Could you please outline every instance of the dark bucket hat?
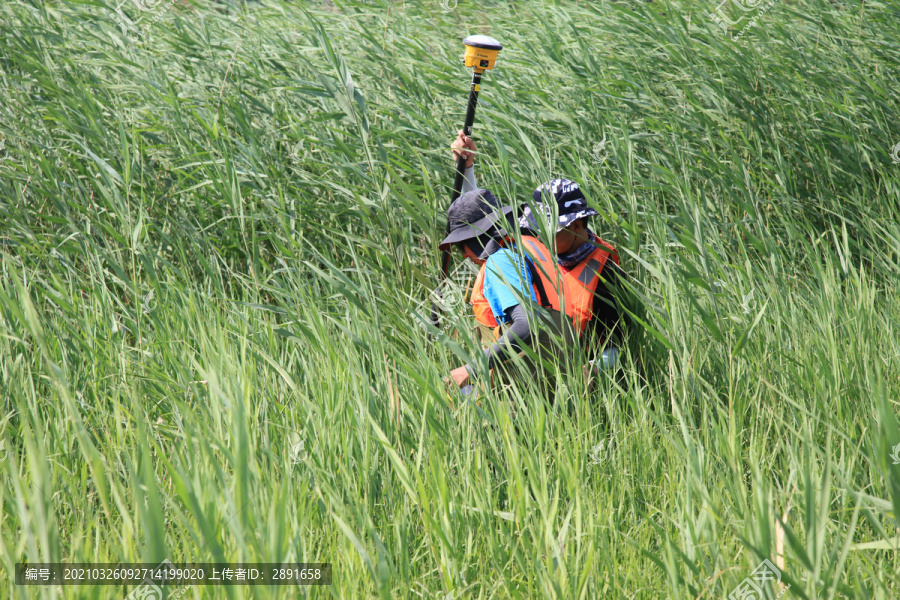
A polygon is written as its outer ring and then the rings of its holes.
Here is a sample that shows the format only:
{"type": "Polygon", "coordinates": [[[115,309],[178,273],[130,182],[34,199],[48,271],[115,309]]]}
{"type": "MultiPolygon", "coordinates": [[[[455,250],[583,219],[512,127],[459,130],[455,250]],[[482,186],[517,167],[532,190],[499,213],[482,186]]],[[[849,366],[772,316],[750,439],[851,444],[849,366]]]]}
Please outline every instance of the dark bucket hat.
{"type": "MultiPolygon", "coordinates": [[[[535,212],[542,216],[546,224],[550,224],[553,214],[552,202],[556,202],[558,219],[555,231],[560,231],[578,219],[599,214],[593,209],[588,206],[585,196],[576,182],[565,179],[554,179],[538,187],[533,193],[533,205],[522,204],[522,215],[519,221],[520,227],[537,231],[539,228],[535,218],[535,212]]],[[[551,232],[555,229],[550,227],[551,232]]]]}
{"type": "Polygon", "coordinates": [[[507,206],[501,207],[499,202],[490,191],[483,189],[478,189],[463,194],[452,203],[448,210],[449,228],[449,233],[439,245],[440,250],[448,250],[451,245],[459,243],[488,234],[492,237],[501,237],[506,235],[506,231],[498,224],[506,225],[506,215],[513,211],[513,207],[507,206]]]}

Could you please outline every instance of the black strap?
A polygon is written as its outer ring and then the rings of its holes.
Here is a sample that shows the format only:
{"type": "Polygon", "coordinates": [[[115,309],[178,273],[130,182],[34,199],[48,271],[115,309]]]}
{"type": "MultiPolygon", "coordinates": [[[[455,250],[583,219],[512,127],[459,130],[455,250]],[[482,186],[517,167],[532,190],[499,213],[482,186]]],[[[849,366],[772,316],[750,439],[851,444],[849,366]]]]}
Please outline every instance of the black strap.
{"type": "Polygon", "coordinates": [[[529,260],[526,256],[524,259],[528,265],[528,269],[539,298],[540,306],[547,308],[552,308],[547,297],[542,281],[532,260],[529,260]]]}

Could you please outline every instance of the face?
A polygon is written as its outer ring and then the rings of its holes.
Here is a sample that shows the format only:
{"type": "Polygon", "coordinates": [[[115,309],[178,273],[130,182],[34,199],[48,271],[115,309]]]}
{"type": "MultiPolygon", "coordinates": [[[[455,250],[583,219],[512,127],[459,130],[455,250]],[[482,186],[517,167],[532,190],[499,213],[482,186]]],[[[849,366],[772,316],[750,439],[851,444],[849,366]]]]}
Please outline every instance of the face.
{"type": "Polygon", "coordinates": [[[462,252],[463,256],[475,264],[481,266],[485,261],[479,258],[471,249],[461,244],[457,246],[462,252]]]}
{"type": "Polygon", "coordinates": [[[574,249],[582,228],[581,219],[569,226],[556,233],[556,250],[557,254],[562,254],[574,249]]]}

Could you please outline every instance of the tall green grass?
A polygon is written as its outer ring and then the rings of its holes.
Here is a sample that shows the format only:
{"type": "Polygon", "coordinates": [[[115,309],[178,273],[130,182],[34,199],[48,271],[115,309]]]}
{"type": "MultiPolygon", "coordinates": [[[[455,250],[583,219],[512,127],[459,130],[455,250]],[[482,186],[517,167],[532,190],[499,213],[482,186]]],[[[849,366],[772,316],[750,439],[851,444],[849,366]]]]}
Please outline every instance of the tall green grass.
{"type": "Polygon", "coordinates": [[[462,2],[450,13],[435,2],[219,3],[196,1],[145,14],[123,4],[128,32],[115,25],[112,2],[19,0],[0,4],[0,442],[0,561],[10,598],[123,598],[117,587],[15,588],[13,563],[25,561],[331,561],[335,585],[319,589],[193,588],[183,597],[580,598],[724,598],[765,558],[782,565],[790,598],[895,598],[899,593],[900,470],[889,454],[900,438],[896,415],[900,378],[900,170],[889,154],[900,139],[900,14],[895,3],[779,2],[737,41],[708,18],[713,5],[690,2],[462,2]],[[552,405],[527,388],[470,402],[448,397],[441,379],[476,349],[465,338],[431,337],[415,314],[439,278],[434,247],[442,233],[450,179],[448,145],[461,123],[469,76],[461,63],[461,37],[489,33],[505,44],[497,69],[487,75],[476,123],[480,181],[509,202],[526,200],[535,185],[555,175],[578,180],[602,215],[593,226],[619,248],[629,274],[632,321],[622,372],[590,391],[574,376],[560,382],[552,405]]]}

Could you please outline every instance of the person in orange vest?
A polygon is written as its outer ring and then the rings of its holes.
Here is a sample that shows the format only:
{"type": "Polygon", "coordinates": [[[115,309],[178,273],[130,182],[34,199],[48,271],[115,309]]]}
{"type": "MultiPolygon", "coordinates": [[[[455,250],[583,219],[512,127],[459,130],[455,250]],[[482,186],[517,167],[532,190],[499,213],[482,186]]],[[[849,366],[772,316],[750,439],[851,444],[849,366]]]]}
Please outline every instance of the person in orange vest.
{"type": "Polygon", "coordinates": [[[604,341],[616,336],[622,322],[615,295],[623,276],[617,251],[612,245],[601,239],[589,228],[589,217],[599,214],[587,205],[586,199],[577,182],[565,179],[554,179],[538,187],[533,194],[533,203],[524,205],[519,223],[523,233],[538,237],[539,226],[536,219],[543,217],[543,227],[553,235],[555,229],[556,261],[562,274],[580,283],[588,294],[581,294],[576,284],[575,290],[579,295],[574,298],[573,315],[578,320],[576,327],[585,341],[590,343],[582,344],[592,355],[604,341]]]}
{"type": "MultiPolygon", "coordinates": [[[[522,229],[521,245],[523,251],[518,252],[508,235],[505,246],[496,239],[489,243],[482,257],[487,257],[471,295],[476,317],[484,314],[506,325],[506,334],[485,353],[488,369],[492,370],[522,350],[523,346],[543,347],[552,336],[569,344],[576,344],[573,331],[590,357],[607,365],[615,360],[617,350],[600,351],[607,340],[613,336],[619,324],[619,316],[613,294],[620,272],[618,255],[612,246],[598,238],[588,227],[588,218],[599,213],[589,207],[577,183],[557,178],[535,189],[531,205],[524,205],[519,225],[522,229]],[[528,308],[528,299],[550,312],[550,320],[540,325],[528,308]],[[555,235],[556,257],[539,238],[538,230],[555,235]],[[537,223],[539,218],[544,220],[543,227],[537,223]]],[[[476,366],[471,363],[451,371],[451,378],[461,389],[476,379],[476,366]]],[[[470,157],[475,150],[474,142],[461,132],[452,146],[455,154],[470,157]]],[[[467,186],[475,187],[474,168],[470,160],[465,174],[467,186]]]]}

